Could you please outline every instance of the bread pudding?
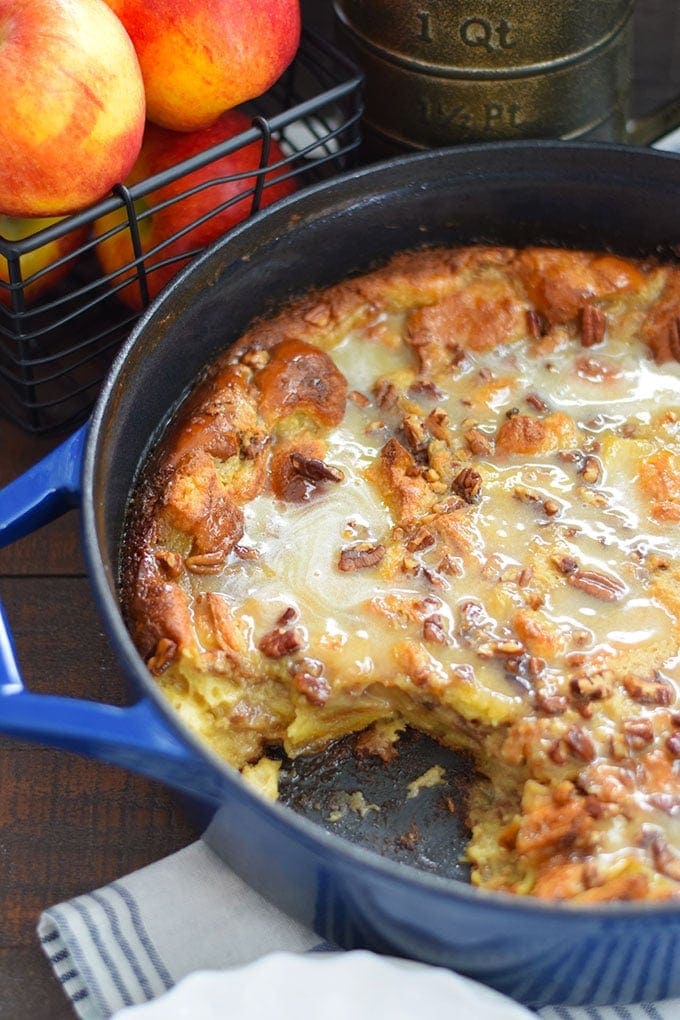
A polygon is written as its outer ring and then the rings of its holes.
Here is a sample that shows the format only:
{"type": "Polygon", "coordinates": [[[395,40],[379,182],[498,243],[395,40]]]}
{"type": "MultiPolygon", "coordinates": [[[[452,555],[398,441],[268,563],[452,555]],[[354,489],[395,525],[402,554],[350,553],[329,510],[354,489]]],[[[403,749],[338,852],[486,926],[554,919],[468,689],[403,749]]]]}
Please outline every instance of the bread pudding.
{"type": "Polygon", "coordinates": [[[275,794],[277,764],[267,753],[276,746],[292,758],[317,753],[332,742],[356,733],[357,752],[389,758],[405,726],[472,755],[479,771],[470,800],[472,882],[485,888],[583,904],[680,895],[680,267],[604,253],[476,245],[401,254],[381,269],[308,296],[251,327],[200,379],[147,465],[131,502],[122,567],[122,599],[135,643],[160,687],[182,718],[221,756],[275,794]]]}

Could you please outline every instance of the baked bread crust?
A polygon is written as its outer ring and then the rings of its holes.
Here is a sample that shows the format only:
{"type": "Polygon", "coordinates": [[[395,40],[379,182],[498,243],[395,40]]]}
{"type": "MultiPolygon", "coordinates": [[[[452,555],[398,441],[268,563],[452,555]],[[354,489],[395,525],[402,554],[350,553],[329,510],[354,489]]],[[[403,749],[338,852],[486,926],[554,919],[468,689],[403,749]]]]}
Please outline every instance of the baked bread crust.
{"type": "Polygon", "coordinates": [[[275,765],[266,758],[266,747],[280,744],[290,756],[313,753],[339,737],[357,732],[363,753],[390,754],[400,728],[409,724],[451,747],[470,750],[487,780],[475,784],[471,809],[473,882],[485,887],[578,903],[680,896],[680,348],[680,269],[596,252],[474,246],[401,254],[380,270],[309,296],[254,326],[216,362],[193,392],[146,469],[131,506],[123,557],[122,601],[138,649],[171,703],[218,753],[275,793],[275,765]]]}

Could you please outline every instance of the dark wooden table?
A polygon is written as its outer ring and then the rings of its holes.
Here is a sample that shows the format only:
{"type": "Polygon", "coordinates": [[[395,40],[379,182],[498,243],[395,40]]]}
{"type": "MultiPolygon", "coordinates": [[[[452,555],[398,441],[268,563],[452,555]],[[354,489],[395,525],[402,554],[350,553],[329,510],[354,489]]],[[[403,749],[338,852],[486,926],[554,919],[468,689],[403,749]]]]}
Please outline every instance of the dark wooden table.
{"type": "MultiPolygon", "coordinates": [[[[197,835],[165,787],[69,754],[0,740],[0,1019],[5,1020],[64,1020],[73,1016],[38,947],[34,929],[40,912],[46,906],[96,887],[185,846],[197,835]]],[[[27,681],[34,689],[122,703],[124,699],[119,672],[94,610],[79,548],[76,517],[73,513],[0,553],[0,593],[14,630],[19,657],[27,681]]],[[[636,111],[680,88],[680,16],[675,18],[676,0],[640,0],[637,14],[639,46],[636,62],[636,111]]],[[[48,452],[55,441],[30,438],[0,418],[0,486],[48,452]]],[[[306,17],[327,27],[330,21],[328,0],[307,0],[306,17]]]]}

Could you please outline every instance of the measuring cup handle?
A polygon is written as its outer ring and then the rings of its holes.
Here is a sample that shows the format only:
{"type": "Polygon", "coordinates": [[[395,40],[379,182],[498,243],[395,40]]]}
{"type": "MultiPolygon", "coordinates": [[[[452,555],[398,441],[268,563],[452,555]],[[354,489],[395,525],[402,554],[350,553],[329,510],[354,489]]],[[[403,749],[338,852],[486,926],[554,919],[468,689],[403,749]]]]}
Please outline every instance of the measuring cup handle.
{"type": "Polygon", "coordinates": [[[627,121],[626,127],[627,139],[630,143],[643,146],[649,145],[656,141],[680,126],[680,95],[670,100],[655,110],[639,118],[632,118],[627,121]]]}

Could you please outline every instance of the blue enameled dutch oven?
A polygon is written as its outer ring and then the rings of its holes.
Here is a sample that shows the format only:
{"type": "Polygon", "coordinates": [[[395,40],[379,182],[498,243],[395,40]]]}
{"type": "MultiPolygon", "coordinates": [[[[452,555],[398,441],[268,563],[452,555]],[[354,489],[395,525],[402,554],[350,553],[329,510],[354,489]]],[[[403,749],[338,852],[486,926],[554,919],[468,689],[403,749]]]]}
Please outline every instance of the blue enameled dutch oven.
{"type": "Polygon", "coordinates": [[[493,241],[515,244],[543,242],[673,257],[680,238],[680,158],[627,147],[542,142],[519,142],[430,152],[380,164],[318,186],[273,207],[242,225],[183,272],[144,316],[116,360],[90,423],[0,494],[0,537],[6,544],[75,505],[80,505],[84,548],[95,599],[122,668],[138,699],[128,708],[32,693],[23,685],[4,620],[0,621],[0,732],[77,751],[160,779],[211,808],[212,820],[204,838],[240,875],[274,902],[326,938],[345,947],[366,947],[453,967],[530,1004],[626,1002],[680,995],[680,903],[618,903],[581,908],[486,892],[384,858],[328,832],[284,806],[266,802],[192,736],[158,692],[124,626],[116,596],[118,560],[126,503],[139,468],[175,405],[202,367],[259,316],[311,287],[325,286],[386,259],[393,251],[426,244],[493,241]]]}

